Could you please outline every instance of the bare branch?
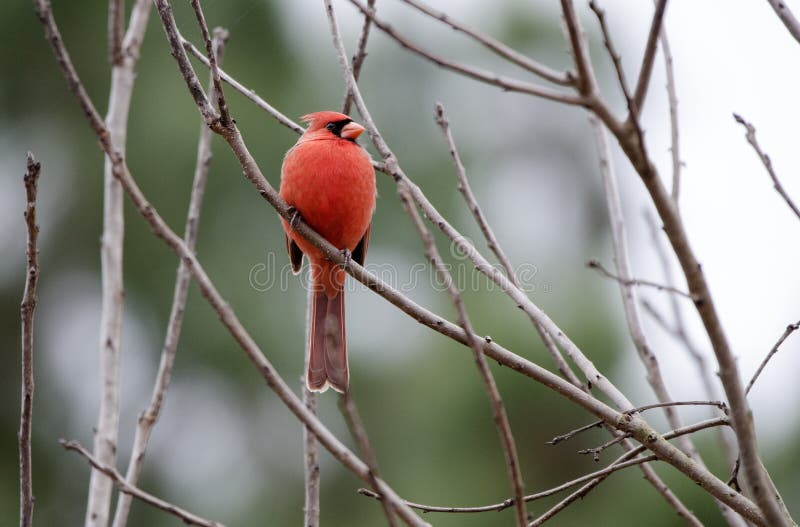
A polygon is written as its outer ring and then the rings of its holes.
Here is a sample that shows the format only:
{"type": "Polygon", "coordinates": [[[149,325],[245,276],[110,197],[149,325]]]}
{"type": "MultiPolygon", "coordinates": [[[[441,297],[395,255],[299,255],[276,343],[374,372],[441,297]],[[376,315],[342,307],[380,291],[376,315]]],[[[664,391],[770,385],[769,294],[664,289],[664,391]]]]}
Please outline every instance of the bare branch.
{"type": "MultiPolygon", "coordinates": [[[[469,209],[487,241],[487,246],[493,252],[504,269],[507,277],[515,287],[519,288],[519,284],[512,265],[502,248],[479,205],[466,175],[466,171],[460,157],[442,104],[437,101],[435,111],[436,121],[442,131],[448,146],[455,168],[458,181],[457,187],[462,194],[469,209]]],[[[553,340],[545,330],[535,319],[530,318],[546,348],[553,358],[560,373],[575,386],[581,386],[580,381],[566,362],[553,340]]]]}
{"type": "MultiPolygon", "coordinates": [[[[551,496],[584,482],[598,478],[604,478],[614,472],[630,467],[658,460],[656,456],[652,455],[641,457],[636,457],[644,451],[646,447],[640,446],[624,454],[605,468],[579,477],[547,490],[523,497],[526,502],[534,501],[551,496]]],[[[410,502],[405,502],[411,507],[426,512],[453,513],[475,513],[499,511],[505,510],[514,504],[514,498],[508,498],[502,502],[484,506],[472,507],[433,506],[410,502]]],[[[728,421],[722,418],[705,421],[663,434],[665,439],[671,439],[682,435],[694,433],[707,428],[728,425],[728,421]]],[[[358,491],[361,495],[377,499],[381,499],[380,495],[363,488],[358,491]]]]}
{"type": "MultiPolygon", "coordinates": [[[[178,266],[169,318],[159,366],[148,407],[140,415],[137,423],[132,450],[125,479],[129,485],[136,486],[141,473],[147,448],[152,430],[159,417],[169,385],[180,336],[191,277],[186,265],[182,260],[178,266]]],[[[199,220],[206,183],[212,158],[211,147],[212,131],[204,124],[200,129],[195,170],[184,233],[184,239],[188,249],[194,252],[198,233],[199,220]]],[[[112,527],[125,527],[129,515],[132,499],[131,495],[123,493],[119,496],[112,527]]],[[[221,28],[215,28],[213,46],[217,61],[221,61],[228,35],[227,31],[221,28]]],[[[210,79],[209,95],[214,101],[216,87],[210,79]]]]}
{"type": "MultiPolygon", "coordinates": [[[[372,22],[371,18],[365,15],[361,33],[356,48],[357,50],[352,58],[352,63],[353,75],[356,81],[359,79],[362,66],[367,54],[366,47],[372,22]]],[[[343,105],[342,113],[349,115],[352,103],[352,94],[347,91],[343,105]]],[[[375,0],[367,0],[367,8],[374,13],[375,0]]]]}
{"type": "MultiPolygon", "coordinates": [[[[630,467],[659,460],[654,454],[643,457],[637,458],[616,464],[612,464],[605,468],[564,483],[556,487],[534,494],[524,496],[526,502],[535,501],[556,494],[573,486],[597,477],[605,475],[630,467]]],[[[433,506],[410,502],[405,502],[411,507],[426,512],[453,513],[475,513],[501,511],[514,505],[514,498],[510,498],[500,503],[476,507],[461,507],[433,506]]],[[[357,492],[362,495],[371,498],[381,500],[381,496],[370,490],[362,488],[357,492]]]]}
{"type": "Polygon", "coordinates": [[[122,42],[124,30],[124,0],[109,0],[108,13],[108,43],[109,63],[116,65],[120,64],[123,59],[122,50],[122,42]]]}
{"type": "Polygon", "coordinates": [[[633,98],[634,106],[637,110],[637,114],[641,111],[648,89],[649,83],[653,68],[658,44],[658,38],[661,32],[667,1],[668,0],[658,0],[656,4],[641,65],[639,76],[633,98]]]}
{"type": "MultiPolygon", "coordinates": [[[[218,69],[221,79],[247,98],[257,106],[272,116],[281,124],[298,134],[302,134],[304,130],[301,126],[287,117],[256,94],[255,90],[245,87],[234,78],[220,68],[218,69]]],[[[178,33],[178,37],[183,48],[190,53],[196,58],[206,67],[210,69],[211,67],[207,57],[190,42],[178,33]]]]}
{"type": "Polygon", "coordinates": [[[665,27],[662,22],[662,26],[659,37],[664,58],[666,78],[666,87],[668,96],[671,144],[670,149],[672,161],[672,184],[671,195],[676,204],[678,203],[680,190],[680,180],[682,164],[680,157],[679,124],[678,121],[678,102],[674,71],[673,58],[665,27]]]}
{"type": "Polygon", "coordinates": [[[767,0],[775,12],[790,34],[800,43],[800,23],[786,4],[785,0],[767,0]]]}
{"type": "Polygon", "coordinates": [[[406,49],[444,68],[485,83],[497,86],[506,91],[524,93],[546,99],[573,105],[584,105],[586,101],[582,98],[534,84],[500,75],[471,66],[447,59],[431,52],[410,41],[399,33],[389,24],[376,17],[369,8],[357,0],[350,0],[364,15],[372,19],[374,25],[399,44],[406,49]]]}
{"type": "MultiPolygon", "coordinates": [[[[305,489],[304,502],[304,527],[320,527],[320,482],[321,478],[317,439],[308,426],[303,426],[304,461],[304,485],[305,489]]],[[[303,371],[307,371],[310,358],[311,331],[313,312],[313,302],[314,290],[310,286],[307,291],[306,330],[304,352],[304,366],[303,371]]],[[[317,416],[317,394],[309,390],[304,375],[300,375],[300,387],[302,395],[302,402],[313,415],[317,416]]]]}
{"type": "MultiPolygon", "coordinates": [[[[599,474],[579,489],[568,496],[530,523],[528,527],[541,525],[553,517],[575,501],[583,498],[606,478],[609,474],[599,474]]],[[[711,427],[717,427],[730,424],[726,418],[718,418],[705,421],[663,434],[665,439],[671,439],[693,433],[700,430],[711,427]]],[[[628,460],[644,452],[645,446],[639,446],[625,453],[610,465],[609,468],[628,463],[628,460]]],[[[704,526],[689,510],[684,508],[676,508],[677,513],[689,524],[698,527],[704,526]]],[[[663,493],[671,492],[665,485],[663,489],[656,488],[663,493]]],[[[582,482],[589,478],[579,478],[582,482]]]]}
{"type": "Polygon", "coordinates": [[[31,446],[33,398],[35,389],[33,365],[33,344],[34,314],[37,302],[37,287],[39,275],[38,244],[39,227],[36,223],[36,205],[38,189],[38,182],[41,166],[34,158],[32,153],[28,151],[24,184],[27,199],[24,215],[27,232],[26,263],[26,276],[24,292],[20,307],[21,323],[21,387],[20,428],[18,438],[20,461],[20,527],[31,527],[33,522],[34,498],[32,488],[32,450],[31,446]]]}
{"type": "Polygon", "coordinates": [[[774,188],[781,196],[797,217],[800,219],[800,209],[793,201],[783,187],[778,178],[774,170],[769,156],[761,150],[756,138],[756,128],[739,115],[734,113],[734,119],[746,129],[746,136],[747,140],[751,145],[761,160],[769,175],[773,182],[774,188]]]}
{"type": "MultiPolygon", "coordinates": [[[[611,160],[610,146],[605,130],[596,118],[590,118],[595,137],[600,163],[600,168],[608,211],[615,265],[619,274],[619,283],[628,329],[641,361],[647,373],[646,378],[658,400],[662,403],[672,402],[662,375],[658,360],[651,348],[643,328],[628,253],[624,219],[616,175],[611,160]]],[[[679,417],[671,405],[664,405],[665,414],[672,429],[679,429],[682,425],[679,417]]],[[[686,453],[698,461],[699,456],[690,441],[683,440],[681,446],[686,453]]],[[[598,262],[590,262],[590,266],[605,271],[598,262]]],[[[602,14],[598,13],[598,17],[603,20],[602,14]]],[[[606,271],[608,276],[614,276],[606,271]]]]}
{"type": "MultiPolygon", "coordinates": [[[[371,476],[371,486],[376,491],[378,487],[376,478],[380,477],[376,455],[372,446],[352,395],[352,390],[349,390],[339,396],[338,406],[346,422],[351,434],[357,445],[359,453],[369,467],[371,476]]],[[[398,524],[395,515],[390,505],[385,501],[381,500],[381,502],[387,522],[390,527],[394,527],[398,524]]]]}
{"type": "Polygon", "coordinates": [[[784,332],[761,363],[746,387],[745,394],[749,394],[749,392],[767,364],[776,353],[778,352],[779,348],[783,343],[792,333],[800,328],[800,321],[787,325],[787,326],[784,332]]]}
{"type": "Polygon", "coordinates": [[[217,100],[217,106],[220,113],[221,124],[224,128],[230,125],[231,119],[224,95],[220,78],[218,62],[215,56],[214,47],[199,0],[190,0],[197,19],[206,48],[206,55],[209,62],[213,87],[217,100]]]}
{"type": "MultiPolygon", "coordinates": [[[[514,497],[517,527],[525,527],[527,513],[524,503],[524,489],[516,446],[502,399],[493,376],[485,358],[480,342],[474,335],[473,329],[460,293],[453,281],[452,276],[439,253],[432,235],[422,220],[412,199],[405,186],[401,184],[397,189],[405,209],[423,242],[426,256],[447,289],[457,313],[458,323],[468,336],[469,344],[473,351],[477,367],[492,408],[493,416],[501,442],[514,497]]],[[[336,34],[333,39],[341,41],[336,34]]],[[[331,24],[335,27],[335,20],[331,20],[331,24]]],[[[333,13],[329,7],[328,13],[333,13]]]]}
{"type": "MultiPolygon", "coordinates": [[[[101,397],[94,441],[94,453],[101,462],[111,465],[115,464],[119,421],[121,336],[124,295],[123,266],[124,217],[122,189],[113,174],[113,163],[107,157],[104,166],[103,229],[101,244],[102,297],[100,329],[101,397]]],[[[122,36],[124,1],[109,0],[109,39],[112,68],[108,110],[105,120],[109,143],[123,156],[125,152],[129,109],[135,78],[135,70],[150,8],[150,2],[139,0],[133,7],[129,29],[122,36]]],[[[100,472],[93,470],[91,474],[85,522],[86,527],[105,527],[108,523],[112,489],[111,482],[100,472]]]]}
{"type": "Polygon", "coordinates": [[[574,80],[572,73],[557,71],[532,59],[526,55],[497,40],[485,33],[460,23],[454,20],[444,12],[436,10],[418,0],[401,0],[406,4],[429,16],[442,22],[456,31],[468,36],[482,45],[500,57],[530,72],[558,85],[569,86],[573,84],[574,80]]]}
{"type": "Polygon", "coordinates": [[[693,300],[692,295],[672,286],[647,280],[633,278],[625,279],[613,273],[607,269],[596,259],[592,259],[587,262],[587,267],[597,270],[600,274],[618,282],[623,286],[643,286],[652,287],[660,291],[665,291],[693,300]]]}
{"type": "Polygon", "coordinates": [[[577,89],[582,95],[593,98],[597,89],[596,82],[588,52],[586,39],[575,11],[574,5],[572,0],[561,0],[562,12],[568,35],[571,49],[577,72],[577,89]]]}
{"type": "MultiPolygon", "coordinates": [[[[656,408],[683,406],[713,406],[718,408],[727,414],[727,407],[725,403],[721,401],[672,401],[657,403],[641,406],[625,412],[626,416],[656,408]]],[[[561,435],[555,437],[546,443],[550,445],[555,445],[563,441],[568,440],[580,433],[591,429],[599,427],[603,424],[603,420],[599,420],[561,435]]]]}
{"type": "Polygon", "coordinates": [[[93,469],[103,473],[114,483],[121,492],[136,498],[143,502],[179,518],[183,523],[204,527],[226,527],[222,524],[217,522],[204,519],[198,516],[128,484],[123,476],[112,466],[103,463],[89,453],[85,448],[75,441],[68,441],[61,439],[60,443],[65,449],[75,451],[87,460],[93,469]]]}
{"type": "Polygon", "coordinates": [[[630,111],[635,117],[638,113],[635,107],[632,103],[632,99],[621,63],[621,58],[615,49],[606,22],[604,10],[599,7],[594,0],[590,0],[589,5],[590,9],[594,12],[600,26],[604,44],[613,64],[620,88],[627,103],[630,111]]]}

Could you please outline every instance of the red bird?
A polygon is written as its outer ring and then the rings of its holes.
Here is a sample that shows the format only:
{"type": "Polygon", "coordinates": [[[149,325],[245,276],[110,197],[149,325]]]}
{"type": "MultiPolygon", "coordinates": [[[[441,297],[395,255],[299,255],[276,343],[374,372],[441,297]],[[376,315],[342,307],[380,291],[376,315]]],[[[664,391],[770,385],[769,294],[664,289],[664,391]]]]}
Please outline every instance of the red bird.
{"type": "MultiPolygon", "coordinates": [[[[306,115],[302,119],[310,126],[286,155],[282,167],[280,195],[318,233],[342,251],[348,251],[354,261],[363,264],[369,243],[371,219],[375,206],[376,192],[375,175],[370,156],[355,140],[365,129],[343,113],[323,111],[306,115]]],[[[306,379],[309,390],[321,392],[330,387],[343,394],[348,388],[349,375],[345,335],[344,283],[346,274],[341,266],[330,261],[316,248],[293,230],[289,222],[283,220],[287,249],[294,274],[300,273],[303,255],[309,257],[313,292],[312,323],[310,338],[310,355],[306,379]]]]}

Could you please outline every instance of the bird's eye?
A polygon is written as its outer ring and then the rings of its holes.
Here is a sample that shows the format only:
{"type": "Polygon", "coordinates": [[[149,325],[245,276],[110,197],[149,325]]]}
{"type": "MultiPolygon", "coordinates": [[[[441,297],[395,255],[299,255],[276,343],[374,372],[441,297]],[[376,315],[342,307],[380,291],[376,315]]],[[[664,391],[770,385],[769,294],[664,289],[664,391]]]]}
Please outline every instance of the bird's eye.
{"type": "Polygon", "coordinates": [[[336,127],[336,123],[331,122],[326,125],[326,129],[330,130],[328,131],[333,131],[336,127]]]}

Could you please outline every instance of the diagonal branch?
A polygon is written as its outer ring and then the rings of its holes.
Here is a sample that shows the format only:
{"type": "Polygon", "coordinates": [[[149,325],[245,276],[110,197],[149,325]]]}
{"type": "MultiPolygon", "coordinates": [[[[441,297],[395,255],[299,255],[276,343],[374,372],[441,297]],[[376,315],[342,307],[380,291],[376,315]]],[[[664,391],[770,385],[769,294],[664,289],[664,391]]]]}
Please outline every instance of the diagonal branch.
{"type": "MultiPolygon", "coordinates": [[[[479,340],[474,336],[474,332],[461,295],[453,281],[452,276],[439,253],[432,235],[424,223],[405,186],[401,185],[398,190],[402,203],[423,242],[426,256],[447,289],[457,313],[458,322],[468,336],[469,344],[473,351],[481,379],[492,407],[494,421],[501,439],[502,447],[514,496],[517,527],[525,527],[527,513],[524,503],[524,489],[517,450],[506,411],[495,380],[488,365],[479,340]]],[[[326,5],[330,6],[330,0],[326,0],[326,5]]]]}
{"type": "MultiPolygon", "coordinates": [[[[349,430],[358,447],[359,453],[369,467],[371,476],[371,486],[376,491],[378,487],[376,479],[380,477],[377,459],[356,405],[352,395],[352,390],[348,389],[347,391],[339,396],[339,408],[347,424],[349,430]]],[[[381,499],[381,502],[389,527],[394,527],[398,524],[394,513],[389,503],[381,499]]]]}
{"type": "MultiPolygon", "coordinates": [[[[607,476],[622,469],[658,460],[657,456],[636,457],[645,451],[645,447],[639,446],[624,454],[605,468],[579,477],[549,489],[523,497],[526,502],[534,501],[554,495],[584,482],[596,479],[603,479],[607,476]]],[[[511,507],[514,503],[514,498],[509,498],[501,502],[484,506],[468,507],[437,506],[406,502],[410,507],[426,512],[451,513],[475,513],[501,511],[511,507]]],[[[727,418],[718,418],[700,422],[680,429],[671,431],[664,434],[664,439],[672,439],[680,436],[697,432],[704,429],[728,425],[727,418]]],[[[359,489],[359,494],[376,499],[381,499],[380,495],[365,489],[359,489]]]]}
{"type": "Polygon", "coordinates": [[[37,303],[37,286],[39,277],[38,242],[39,227],[36,222],[36,206],[38,190],[38,182],[41,166],[34,158],[32,153],[28,152],[24,184],[26,196],[26,205],[24,215],[27,233],[26,262],[26,276],[24,292],[20,307],[21,325],[21,375],[22,379],[20,421],[18,440],[20,463],[20,527],[32,527],[33,521],[34,498],[32,487],[32,447],[31,443],[33,399],[35,387],[33,365],[33,344],[34,314],[37,303]]]}
{"type": "Polygon", "coordinates": [[[773,182],[774,187],[797,217],[800,219],[800,209],[793,201],[783,187],[778,178],[772,165],[770,157],[762,151],[756,137],[756,130],[754,126],[748,122],[738,114],[734,114],[734,119],[746,129],[746,139],[751,145],[762,162],[773,182]]]}
{"type": "MultiPolygon", "coordinates": [[[[457,188],[461,193],[469,209],[482,232],[489,248],[495,255],[505,271],[507,278],[519,289],[519,284],[512,264],[500,245],[473,192],[453,137],[449,122],[445,114],[442,103],[437,103],[435,111],[436,122],[441,129],[447,143],[454,164],[458,182],[457,188]]],[[[560,373],[575,386],[582,386],[580,381],[567,363],[553,340],[545,330],[535,319],[531,319],[545,346],[553,358],[560,373]]]]}
{"type": "Polygon", "coordinates": [[[202,518],[148,493],[126,482],[125,478],[112,466],[105,464],[101,462],[76,441],[68,441],[63,439],[59,441],[65,449],[74,451],[86,459],[94,470],[101,472],[113,482],[121,492],[179,518],[185,524],[203,527],[226,527],[220,523],[202,518]]]}
{"type": "Polygon", "coordinates": [[[573,105],[583,105],[585,101],[580,97],[509,77],[504,76],[469,65],[463,64],[443,57],[433,53],[410,41],[394,29],[391,25],[380,19],[365,5],[357,0],[350,0],[352,4],[373,21],[373,24],[404,48],[446,69],[486,83],[497,86],[507,91],[524,93],[551,100],[573,105]]]}
{"type": "Polygon", "coordinates": [[[800,43],[800,23],[786,4],[785,0],[767,0],[775,12],[790,34],[800,43]]]}
{"type": "MultiPolygon", "coordinates": [[[[172,304],[158,370],[149,405],[140,415],[137,423],[132,450],[125,479],[129,485],[136,486],[143,467],[145,454],[152,430],[159,417],[170,382],[181,331],[191,277],[186,265],[182,260],[177,268],[172,304]]],[[[184,240],[189,250],[194,252],[198,234],[199,218],[208,174],[212,158],[211,147],[212,132],[205,124],[200,131],[197,152],[197,158],[184,233],[184,240]]],[[[112,527],[122,527],[126,525],[132,502],[132,495],[123,493],[119,496],[112,527]]],[[[214,34],[214,53],[220,62],[228,36],[227,30],[216,28],[214,34]]],[[[209,93],[213,101],[215,97],[215,85],[210,81],[209,93]]]]}
{"type": "MultiPolygon", "coordinates": [[[[353,56],[352,61],[353,76],[357,81],[360,75],[362,66],[367,54],[366,47],[373,19],[365,15],[361,33],[356,48],[357,50],[353,56]]],[[[347,91],[343,105],[342,113],[349,115],[352,103],[352,94],[347,91]]],[[[376,0],[367,0],[367,8],[373,13],[376,0]]]]}
{"type": "Polygon", "coordinates": [[[600,274],[618,282],[624,287],[637,286],[645,286],[654,288],[660,291],[665,291],[693,300],[693,297],[688,293],[669,285],[663,284],[648,280],[633,278],[624,278],[613,273],[607,269],[596,259],[592,259],[587,262],[587,267],[597,270],[600,274]]]}
{"type": "MultiPolygon", "coordinates": [[[[470,37],[500,57],[542,78],[559,85],[566,86],[572,85],[574,80],[571,72],[560,72],[538,62],[483,32],[467,26],[456,21],[445,13],[437,10],[418,0],[401,0],[406,4],[434,19],[438,20],[450,27],[454,30],[470,37]]],[[[354,72],[357,70],[354,63],[354,72]]]]}
{"type": "Polygon", "coordinates": [[[783,342],[795,331],[800,330],[800,321],[788,325],[787,326],[784,332],[761,363],[746,387],[745,394],[749,394],[750,391],[767,364],[778,351],[783,342]]]}
{"type": "Polygon", "coordinates": [[[667,3],[667,0],[658,0],[656,4],[647,40],[640,70],[639,76],[633,97],[634,106],[637,110],[637,114],[640,113],[646,96],[653,68],[658,45],[658,37],[660,35],[667,3]]]}

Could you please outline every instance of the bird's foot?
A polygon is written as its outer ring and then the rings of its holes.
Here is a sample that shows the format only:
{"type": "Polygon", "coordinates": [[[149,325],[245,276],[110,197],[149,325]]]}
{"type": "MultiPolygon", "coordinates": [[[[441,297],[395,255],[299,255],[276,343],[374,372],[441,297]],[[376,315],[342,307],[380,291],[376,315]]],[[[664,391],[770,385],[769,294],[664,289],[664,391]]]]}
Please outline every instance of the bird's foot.
{"type": "Polygon", "coordinates": [[[352,259],[352,254],[350,250],[346,248],[340,251],[342,255],[343,259],[342,265],[345,269],[346,268],[348,267],[352,259]]]}
{"type": "Polygon", "coordinates": [[[289,206],[288,211],[290,215],[289,225],[292,230],[295,230],[302,218],[302,216],[298,209],[292,206],[289,206]]]}

